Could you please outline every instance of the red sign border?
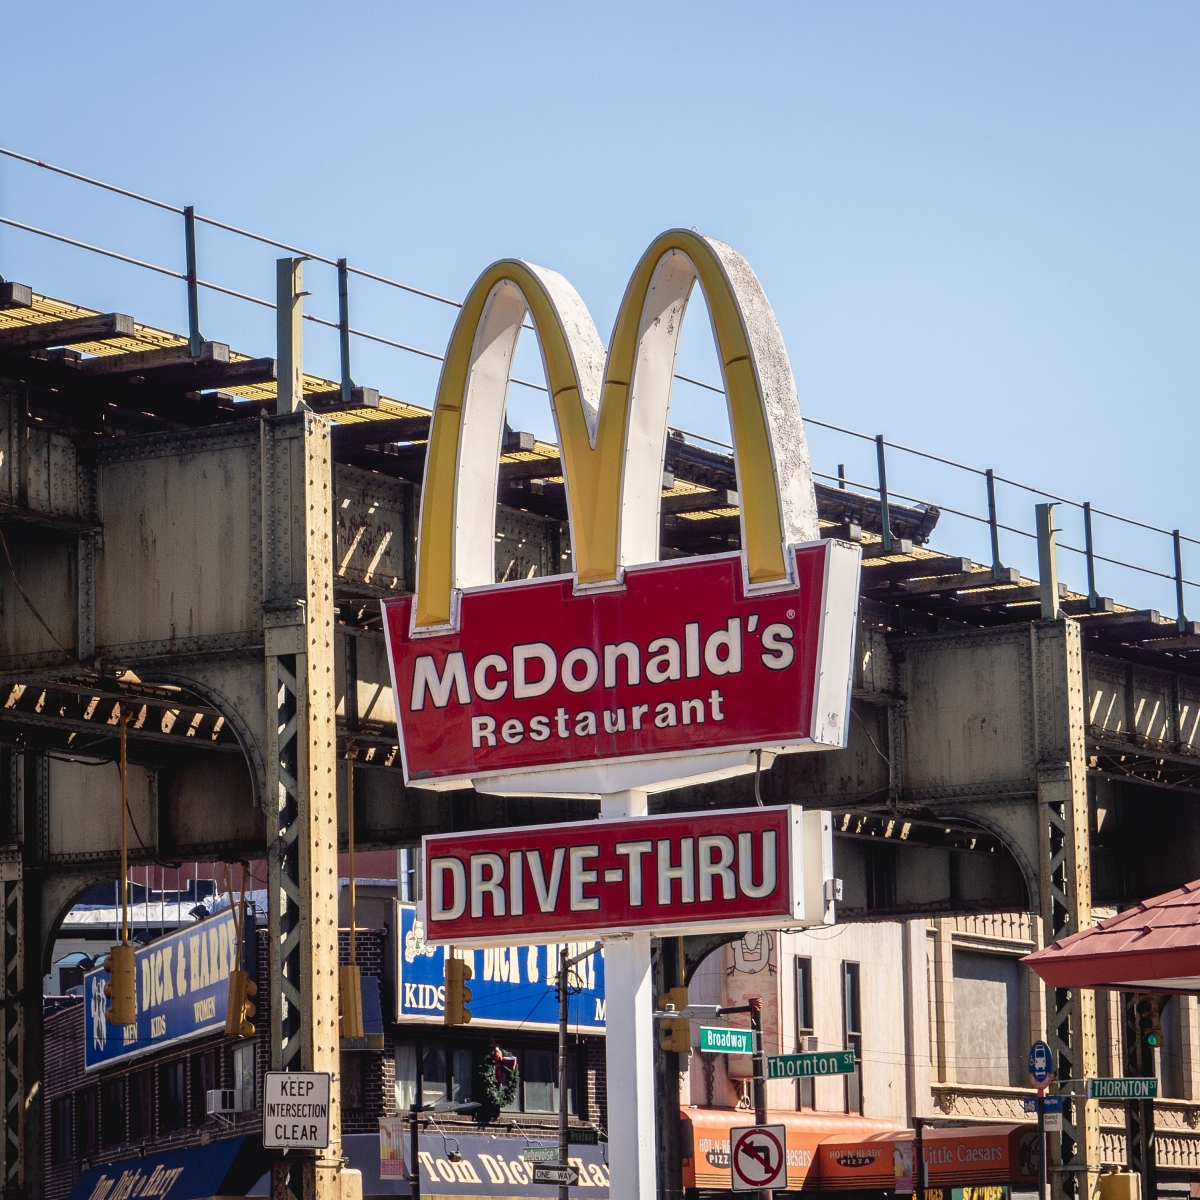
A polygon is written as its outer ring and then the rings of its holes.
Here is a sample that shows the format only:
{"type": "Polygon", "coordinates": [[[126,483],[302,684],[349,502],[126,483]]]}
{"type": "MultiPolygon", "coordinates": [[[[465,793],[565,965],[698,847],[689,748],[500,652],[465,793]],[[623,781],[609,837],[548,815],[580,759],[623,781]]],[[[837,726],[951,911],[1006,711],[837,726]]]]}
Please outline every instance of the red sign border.
{"type": "Polygon", "coordinates": [[[786,895],[789,899],[790,913],[756,913],[743,918],[720,915],[708,921],[685,920],[676,922],[617,927],[602,925],[536,932],[528,935],[505,933],[477,937],[437,936],[428,918],[426,899],[429,883],[429,843],[432,839],[463,838],[496,834],[503,830],[478,830],[422,835],[422,898],[417,907],[425,930],[424,942],[433,946],[460,946],[466,948],[486,948],[504,945],[525,945],[572,941],[600,940],[637,933],[652,936],[677,936],[718,931],[743,932],[763,929],[805,928],[818,923],[804,913],[804,809],[798,803],[760,807],[627,817],[513,827],[513,832],[578,831],[652,821],[659,825],[688,821],[701,817],[786,810],[789,830],[786,895]]]}
{"type": "MultiPolygon", "coordinates": [[[[673,761],[694,761],[697,769],[672,777],[633,785],[648,791],[667,790],[703,779],[717,765],[710,760],[761,750],[800,752],[844,748],[846,739],[837,744],[816,741],[814,736],[765,745],[760,741],[691,749],[679,749],[644,755],[623,755],[600,759],[576,759],[534,767],[517,767],[477,773],[417,779],[410,778],[404,723],[386,610],[403,599],[410,602],[409,639],[436,638],[459,630],[462,595],[519,589],[556,580],[575,579],[573,571],[455,590],[453,630],[442,626],[422,632],[412,627],[416,607],[413,597],[384,598],[381,602],[384,638],[396,717],[398,747],[406,786],[433,791],[461,790],[474,785],[485,792],[487,781],[530,781],[531,787],[526,794],[516,788],[499,788],[499,794],[599,795],[595,791],[582,792],[569,787],[533,786],[533,780],[547,781],[574,771],[602,770],[642,764],[650,768],[673,761]]],[[[771,586],[749,584],[744,550],[696,557],[708,559],[735,558],[740,561],[743,597],[785,591],[796,586],[796,552],[820,547],[825,553],[822,568],[822,600],[817,636],[818,647],[812,682],[814,727],[820,697],[829,613],[837,604],[831,593],[834,560],[842,548],[854,554],[848,657],[849,674],[845,689],[843,729],[848,730],[858,621],[861,550],[837,539],[824,538],[787,547],[790,579],[771,586]]],[[[683,559],[632,565],[625,570],[638,572],[679,566],[683,559]]],[[[577,581],[573,584],[575,595],[626,590],[623,582],[611,588],[580,588],[577,581]]]]}
{"type": "Polygon", "coordinates": [[[782,1126],[784,1130],[784,1140],[781,1145],[773,1129],[780,1126],[762,1125],[756,1125],[745,1128],[735,1142],[732,1136],[733,1132],[731,1128],[730,1153],[731,1183],[740,1175],[736,1167],[737,1157],[737,1149],[746,1138],[760,1132],[778,1144],[780,1149],[780,1164],[773,1177],[769,1181],[754,1183],[741,1176],[744,1188],[735,1190],[774,1190],[776,1181],[784,1177],[786,1187],[787,1156],[786,1139],[786,1125],[782,1126]]]}

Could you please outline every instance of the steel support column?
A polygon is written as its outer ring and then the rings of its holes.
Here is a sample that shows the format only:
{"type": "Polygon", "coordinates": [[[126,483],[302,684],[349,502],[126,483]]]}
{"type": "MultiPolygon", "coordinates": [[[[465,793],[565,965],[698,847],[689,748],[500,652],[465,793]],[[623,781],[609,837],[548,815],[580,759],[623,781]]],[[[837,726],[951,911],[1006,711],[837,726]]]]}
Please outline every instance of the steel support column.
{"type": "MultiPolygon", "coordinates": [[[[1127,1169],[1141,1176],[1141,1200],[1157,1200],[1157,1176],[1154,1137],[1154,1101],[1148,1099],[1128,1101],[1126,1107],[1126,1123],[1127,1169]]],[[[1137,993],[1121,993],[1121,1002],[1124,1030],[1124,1072],[1127,1076],[1147,1077],[1156,1075],[1153,1049],[1146,1046],[1136,1010],[1137,993]]]]}
{"type": "Polygon", "coordinates": [[[263,422],[265,668],[268,711],[268,790],[270,980],[269,1005],[271,1069],[326,1071],[331,1074],[331,1145],[315,1165],[290,1171],[289,1188],[304,1200],[332,1200],[340,1195],[340,1106],[337,947],[337,856],[334,649],[332,586],[332,484],[328,422],[308,412],[263,422]]]}
{"type": "MultiPolygon", "coordinates": [[[[1041,912],[1046,944],[1089,926],[1091,919],[1091,891],[1083,662],[1079,625],[1068,618],[1030,623],[1030,645],[1033,682],[1033,715],[1040,824],[1040,854],[1041,912]]],[[[1075,1098],[1065,1101],[1059,1163],[1051,1164],[1054,1195],[1090,1200],[1098,1193],[1100,1158],[1099,1102],[1075,1098]]],[[[1093,1077],[1097,1070],[1094,993],[1089,989],[1053,989],[1047,1033],[1059,1080],[1093,1077]]]]}

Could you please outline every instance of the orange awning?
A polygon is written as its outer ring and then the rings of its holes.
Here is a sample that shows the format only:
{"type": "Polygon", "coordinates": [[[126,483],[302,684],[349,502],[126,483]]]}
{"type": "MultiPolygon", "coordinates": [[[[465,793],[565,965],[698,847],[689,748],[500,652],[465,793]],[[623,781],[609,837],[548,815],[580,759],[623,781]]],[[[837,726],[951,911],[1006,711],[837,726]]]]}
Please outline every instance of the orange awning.
{"type": "MultiPolygon", "coordinates": [[[[1038,1175],[1036,1127],[1028,1125],[926,1128],[923,1137],[929,1187],[946,1188],[1019,1182],[1037,1183],[1038,1175]]],[[[912,1130],[893,1130],[863,1137],[845,1133],[826,1138],[819,1146],[817,1170],[821,1190],[897,1189],[911,1190],[914,1134],[912,1130]]]]}
{"type": "MultiPolygon", "coordinates": [[[[754,1124],[754,1113],[741,1110],[686,1107],[681,1109],[683,1158],[683,1184],[689,1188],[729,1189],[731,1181],[729,1129],[754,1124]]],[[[836,1134],[859,1140],[876,1133],[881,1136],[899,1130],[894,1122],[837,1114],[770,1112],[769,1123],[786,1125],[787,1134],[787,1190],[814,1190],[819,1186],[816,1166],[818,1145],[836,1134]]]]}

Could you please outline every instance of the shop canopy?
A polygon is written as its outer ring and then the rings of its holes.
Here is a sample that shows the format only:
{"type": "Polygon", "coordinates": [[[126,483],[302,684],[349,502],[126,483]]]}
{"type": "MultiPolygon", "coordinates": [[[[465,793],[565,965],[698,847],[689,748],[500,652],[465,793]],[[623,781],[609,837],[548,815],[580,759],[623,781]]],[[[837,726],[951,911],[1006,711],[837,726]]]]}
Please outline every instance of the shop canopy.
{"type": "Polygon", "coordinates": [[[1200,992],[1200,880],[1150,899],[1105,920],[1094,927],[1062,939],[1023,959],[1048,985],[1055,987],[1098,987],[1169,992],[1200,992]]]}
{"type": "MultiPolygon", "coordinates": [[[[923,1154],[927,1167],[928,1187],[945,1189],[1010,1184],[1038,1184],[1037,1131],[1032,1125],[1000,1125],[975,1127],[927,1128],[923,1135],[923,1154]]],[[[900,1193],[913,1191],[914,1135],[913,1130],[894,1130],[857,1138],[850,1134],[828,1137],[820,1143],[816,1167],[821,1191],[887,1190],[900,1193]]]]}
{"type": "MultiPolygon", "coordinates": [[[[730,1146],[730,1128],[754,1125],[753,1111],[686,1107],[681,1109],[683,1181],[685,1188],[728,1189],[731,1181],[730,1146]]],[[[898,1130],[894,1122],[845,1115],[787,1111],[768,1113],[768,1123],[786,1125],[787,1191],[818,1189],[817,1162],[818,1147],[824,1140],[836,1135],[860,1139],[898,1130]]]]}
{"type": "Polygon", "coordinates": [[[172,1200],[204,1200],[219,1196],[243,1196],[267,1166],[260,1139],[247,1137],[229,1139],[187,1149],[127,1159],[84,1171],[69,1195],[68,1200],[116,1200],[121,1197],[163,1197],[172,1200]]]}

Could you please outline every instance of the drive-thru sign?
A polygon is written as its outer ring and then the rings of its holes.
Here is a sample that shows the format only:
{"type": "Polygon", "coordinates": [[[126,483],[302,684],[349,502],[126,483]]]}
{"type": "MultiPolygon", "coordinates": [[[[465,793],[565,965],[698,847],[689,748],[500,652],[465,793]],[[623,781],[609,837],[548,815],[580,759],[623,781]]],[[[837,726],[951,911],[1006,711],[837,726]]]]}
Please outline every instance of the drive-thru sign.
{"type": "MultiPolygon", "coordinates": [[[[484,271],[464,300],[443,363],[425,456],[413,597],[382,602],[402,763],[407,783],[433,789],[464,787],[497,794],[601,798],[600,822],[426,838],[426,937],[430,943],[480,945],[602,936],[605,940],[609,1141],[621,1151],[612,1161],[611,1193],[623,1200],[652,1200],[655,1188],[651,933],[832,923],[832,859],[829,815],[782,808],[649,820],[647,793],[769,768],[776,754],[846,746],[858,604],[859,546],[821,535],[801,413],[779,326],[752,268],[732,248],[694,231],[670,230],[654,241],[635,269],[619,309],[607,355],[581,298],[562,276],[519,260],[501,260],[484,271]],[[740,548],[733,553],[660,563],[661,497],[675,356],[688,298],[698,282],[704,295],[724,381],[737,469],[740,548]],[[513,581],[495,580],[495,524],[500,458],[513,353],[528,317],[537,335],[556,424],[570,531],[570,575],[513,581]]],[[[746,1172],[781,1173],[766,1130],[745,1142],[746,1172]]]]}
{"type": "Polygon", "coordinates": [[[786,1187],[786,1125],[759,1126],[730,1128],[732,1191],[772,1189],[782,1180],[786,1187]]]}
{"type": "Polygon", "coordinates": [[[735,930],[823,923],[828,912],[822,885],[833,853],[829,814],[789,805],[648,818],[579,822],[487,832],[425,836],[425,941],[431,944],[490,945],[537,943],[555,937],[611,936],[636,930],[677,935],[709,929],[735,930]],[[806,857],[812,865],[806,878],[806,857]]]}

